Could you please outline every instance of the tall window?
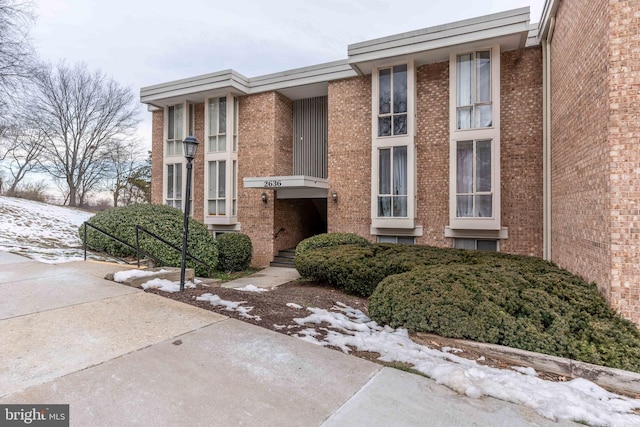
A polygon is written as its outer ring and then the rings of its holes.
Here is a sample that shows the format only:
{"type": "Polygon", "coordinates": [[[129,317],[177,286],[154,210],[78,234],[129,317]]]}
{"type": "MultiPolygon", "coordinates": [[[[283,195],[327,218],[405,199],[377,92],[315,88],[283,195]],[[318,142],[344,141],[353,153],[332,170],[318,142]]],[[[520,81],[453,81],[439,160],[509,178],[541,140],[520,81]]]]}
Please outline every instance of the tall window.
{"type": "Polygon", "coordinates": [[[205,153],[206,175],[205,195],[206,203],[204,223],[227,226],[237,222],[237,178],[238,116],[238,99],[230,93],[225,96],[212,98],[205,101],[205,133],[207,137],[207,149],[205,153]]]}
{"type": "Polygon", "coordinates": [[[388,68],[380,69],[378,76],[378,93],[379,97],[378,104],[378,137],[401,135],[407,135],[407,114],[408,110],[407,85],[407,65],[403,64],[388,68]]]}
{"type": "Polygon", "coordinates": [[[407,206],[408,184],[407,179],[408,175],[407,170],[407,146],[395,146],[397,147],[383,148],[379,149],[378,155],[379,161],[378,210],[378,217],[407,217],[407,206]]]}
{"type": "Polygon", "coordinates": [[[456,152],[456,217],[461,218],[489,218],[493,216],[492,172],[492,140],[468,140],[466,141],[457,141],[456,152]]]}
{"type": "Polygon", "coordinates": [[[182,163],[167,164],[166,182],[167,190],[165,204],[182,210],[182,163]]]}
{"type": "MultiPolygon", "coordinates": [[[[220,98],[213,98],[209,100],[208,109],[209,113],[208,134],[208,152],[225,152],[227,149],[227,97],[222,97],[220,98]]],[[[236,137],[234,134],[234,147],[236,144],[236,137]]]]}
{"type": "Polygon", "coordinates": [[[182,147],[184,115],[184,108],[182,104],[167,107],[167,133],[166,152],[166,156],[174,156],[183,154],[182,147]]]}
{"type": "Polygon", "coordinates": [[[456,101],[457,129],[485,128],[493,125],[492,115],[491,78],[491,50],[485,50],[457,55],[456,71],[457,77],[457,97],[456,101]]]}
{"type": "Polygon", "coordinates": [[[208,213],[210,215],[226,215],[226,161],[222,160],[220,161],[212,161],[208,162],[209,168],[208,213]]]}

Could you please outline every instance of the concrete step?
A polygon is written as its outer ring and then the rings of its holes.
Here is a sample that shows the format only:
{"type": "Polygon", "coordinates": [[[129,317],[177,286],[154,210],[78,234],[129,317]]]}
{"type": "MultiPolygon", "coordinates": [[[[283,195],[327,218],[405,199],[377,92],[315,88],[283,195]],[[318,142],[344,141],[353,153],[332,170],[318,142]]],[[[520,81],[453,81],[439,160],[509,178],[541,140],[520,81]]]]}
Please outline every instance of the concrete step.
{"type": "Polygon", "coordinates": [[[291,268],[295,268],[294,264],[292,263],[283,263],[274,261],[270,263],[271,268],[272,267],[276,267],[291,268]]]}

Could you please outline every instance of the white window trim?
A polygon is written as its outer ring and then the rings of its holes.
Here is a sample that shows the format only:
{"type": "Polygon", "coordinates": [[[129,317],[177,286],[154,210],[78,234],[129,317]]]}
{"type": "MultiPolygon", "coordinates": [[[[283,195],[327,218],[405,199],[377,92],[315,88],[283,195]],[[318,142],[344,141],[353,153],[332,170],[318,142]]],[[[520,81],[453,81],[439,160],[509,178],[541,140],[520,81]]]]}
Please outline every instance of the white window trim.
{"type": "MultiPolygon", "coordinates": [[[[450,222],[447,229],[454,230],[492,230],[500,232],[501,228],[500,165],[500,45],[471,49],[450,53],[450,69],[450,164],[449,168],[450,174],[450,205],[449,209],[450,215],[450,222]],[[492,174],[491,181],[493,194],[492,203],[493,218],[457,218],[456,213],[456,183],[457,153],[456,146],[457,142],[468,140],[492,140],[492,174]],[[486,50],[491,48],[491,72],[492,126],[487,128],[457,129],[457,56],[472,51],[486,50]]],[[[445,235],[450,234],[445,231],[445,235]]]]}
{"type": "Polygon", "coordinates": [[[413,60],[382,64],[372,72],[372,105],[371,132],[372,137],[371,168],[371,227],[378,229],[392,228],[397,229],[411,229],[415,228],[416,206],[416,160],[414,138],[415,140],[416,90],[416,78],[415,65],[413,60]],[[407,217],[378,217],[378,208],[377,204],[379,175],[378,166],[378,149],[383,148],[391,148],[397,146],[407,146],[407,217]],[[379,91],[378,82],[379,70],[403,64],[407,64],[407,134],[381,137],[378,136],[378,111],[379,91]]]}
{"type": "MultiPolygon", "coordinates": [[[[185,101],[183,102],[169,105],[164,108],[163,142],[163,204],[166,204],[168,188],[166,176],[168,164],[182,164],[182,204],[180,209],[184,212],[185,207],[186,183],[186,160],[183,154],[178,154],[168,155],[167,152],[168,130],[168,115],[169,107],[177,105],[182,105],[183,109],[183,113],[182,124],[183,134],[180,139],[180,146],[189,129],[189,109],[191,104],[185,101]]],[[[190,216],[193,216],[193,195],[191,196],[191,203],[190,216]]]]}
{"type": "Polygon", "coordinates": [[[232,225],[237,223],[237,212],[233,216],[233,196],[234,190],[231,186],[236,182],[236,187],[235,191],[237,204],[237,185],[238,181],[237,176],[237,158],[238,160],[237,151],[233,151],[233,146],[234,132],[237,136],[237,128],[238,124],[234,122],[234,113],[235,95],[231,93],[206,98],[204,104],[205,144],[204,165],[204,223],[214,225],[232,225]],[[227,97],[226,107],[227,109],[226,120],[227,138],[226,147],[226,151],[216,152],[209,152],[208,147],[209,143],[208,139],[209,133],[209,100],[222,97],[227,97]],[[225,215],[211,215],[208,213],[209,175],[209,161],[226,161],[225,172],[225,178],[227,185],[227,190],[225,193],[225,215]],[[236,177],[233,176],[233,162],[236,161],[236,177]]]}

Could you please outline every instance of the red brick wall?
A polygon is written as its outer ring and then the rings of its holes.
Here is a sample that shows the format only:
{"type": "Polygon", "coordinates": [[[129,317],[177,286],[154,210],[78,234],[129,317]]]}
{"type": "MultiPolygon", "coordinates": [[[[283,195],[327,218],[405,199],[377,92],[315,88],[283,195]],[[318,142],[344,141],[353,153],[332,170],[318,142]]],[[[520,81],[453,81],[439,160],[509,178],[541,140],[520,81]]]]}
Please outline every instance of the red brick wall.
{"type": "Polygon", "coordinates": [[[625,317],[640,325],[640,122],[638,112],[640,108],[640,52],[638,34],[640,34],[640,3],[636,1],[617,1],[609,0],[610,24],[608,28],[609,34],[609,92],[607,101],[610,113],[609,132],[610,151],[608,160],[610,169],[609,184],[610,192],[611,274],[611,304],[625,317]]]}
{"type": "Polygon", "coordinates": [[[501,252],[542,257],[543,245],[543,146],[542,53],[540,48],[530,48],[501,53],[501,109],[500,113],[501,163],[501,225],[508,228],[508,239],[501,240],[500,247],[501,252]]]}
{"type": "Polygon", "coordinates": [[[607,73],[609,52],[608,33],[608,1],[561,1],[557,16],[557,22],[552,40],[551,59],[552,118],[551,123],[552,143],[552,260],[562,267],[581,275],[587,280],[596,282],[605,297],[610,297],[611,232],[609,178],[609,155],[608,126],[609,106],[607,73]]]}
{"type": "Polygon", "coordinates": [[[164,180],[163,170],[164,124],[164,110],[152,112],[152,167],[151,190],[151,202],[154,204],[163,204],[163,178],[164,180]]]}
{"type": "Polygon", "coordinates": [[[352,232],[370,239],[371,158],[371,75],[355,78],[329,82],[328,93],[328,169],[329,195],[335,190],[338,194],[338,202],[328,201],[328,232],[352,232]]]}
{"type": "Polygon", "coordinates": [[[197,152],[192,164],[193,171],[192,182],[192,192],[191,196],[193,200],[193,208],[192,217],[202,222],[204,219],[204,186],[205,182],[204,157],[207,142],[204,137],[204,103],[194,104],[194,137],[198,140],[199,144],[197,152]]]}
{"type": "Polygon", "coordinates": [[[415,139],[417,174],[417,225],[423,225],[423,236],[416,239],[416,243],[442,247],[452,247],[452,239],[443,237],[445,226],[449,225],[449,62],[443,62],[434,64],[425,65],[417,68],[417,112],[416,123],[417,133],[415,139]]]}

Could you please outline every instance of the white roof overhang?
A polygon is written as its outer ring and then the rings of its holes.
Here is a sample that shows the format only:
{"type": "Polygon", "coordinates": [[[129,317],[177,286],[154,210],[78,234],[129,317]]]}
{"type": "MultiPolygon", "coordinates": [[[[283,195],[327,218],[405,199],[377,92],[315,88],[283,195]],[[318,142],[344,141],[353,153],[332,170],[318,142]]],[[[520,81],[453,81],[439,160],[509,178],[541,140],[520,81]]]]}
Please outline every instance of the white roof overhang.
{"type": "Polygon", "coordinates": [[[253,188],[267,190],[275,190],[277,198],[281,199],[296,198],[327,198],[328,180],[326,179],[301,175],[295,175],[293,176],[275,176],[253,177],[247,177],[243,178],[243,183],[245,188],[253,188]]]}
{"type": "Polygon", "coordinates": [[[517,49],[525,46],[529,31],[529,7],[513,10],[447,24],[349,45],[348,52],[350,65],[360,74],[370,74],[373,69],[381,65],[394,62],[399,59],[409,57],[414,59],[417,65],[445,61],[449,59],[450,52],[455,49],[470,49],[500,44],[502,51],[517,49]]]}

